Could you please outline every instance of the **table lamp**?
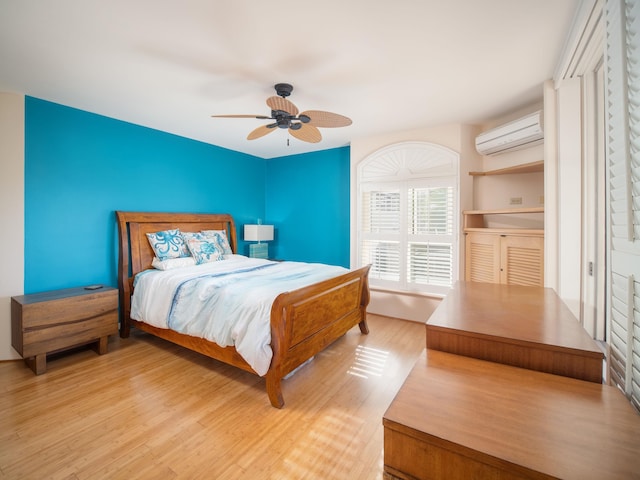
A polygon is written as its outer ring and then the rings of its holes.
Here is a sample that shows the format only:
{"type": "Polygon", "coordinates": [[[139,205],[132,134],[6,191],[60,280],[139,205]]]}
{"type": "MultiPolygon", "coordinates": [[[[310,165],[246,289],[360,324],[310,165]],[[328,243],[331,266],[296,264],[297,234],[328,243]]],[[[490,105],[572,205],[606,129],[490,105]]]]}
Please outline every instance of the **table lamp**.
{"type": "Polygon", "coordinates": [[[259,243],[250,244],[249,249],[249,256],[253,258],[268,258],[268,244],[261,242],[272,241],[274,237],[274,229],[273,225],[263,225],[259,220],[258,224],[246,224],[244,227],[244,241],[254,241],[259,243]]]}

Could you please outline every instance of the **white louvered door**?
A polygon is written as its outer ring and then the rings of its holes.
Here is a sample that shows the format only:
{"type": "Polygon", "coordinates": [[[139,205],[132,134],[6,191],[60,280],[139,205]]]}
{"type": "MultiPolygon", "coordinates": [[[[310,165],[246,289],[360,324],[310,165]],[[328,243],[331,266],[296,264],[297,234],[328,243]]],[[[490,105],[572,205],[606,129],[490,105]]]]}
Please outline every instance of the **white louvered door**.
{"type": "Polygon", "coordinates": [[[640,411],[640,3],[636,0],[608,0],[606,5],[607,69],[606,76],[607,114],[607,196],[609,243],[608,274],[608,289],[610,302],[608,306],[608,331],[610,382],[620,387],[640,411]]]}

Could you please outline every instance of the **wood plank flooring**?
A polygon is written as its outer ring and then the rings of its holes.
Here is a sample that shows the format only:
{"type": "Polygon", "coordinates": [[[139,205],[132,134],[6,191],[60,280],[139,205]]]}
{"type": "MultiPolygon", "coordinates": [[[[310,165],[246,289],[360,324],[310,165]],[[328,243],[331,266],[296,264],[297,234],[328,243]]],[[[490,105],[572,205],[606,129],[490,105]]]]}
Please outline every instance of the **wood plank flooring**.
{"type": "Polygon", "coordinates": [[[361,335],[357,326],[283,382],[284,410],[270,407],[263,379],[134,330],[130,339],[111,338],[107,355],[98,356],[91,350],[83,349],[49,360],[47,374],[36,377],[21,361],[0,363],[0,479],[266,479],[382,479],[383,451],[382,417],[425,345],[425,325],[369,314],[370,335],[361,335]]]}

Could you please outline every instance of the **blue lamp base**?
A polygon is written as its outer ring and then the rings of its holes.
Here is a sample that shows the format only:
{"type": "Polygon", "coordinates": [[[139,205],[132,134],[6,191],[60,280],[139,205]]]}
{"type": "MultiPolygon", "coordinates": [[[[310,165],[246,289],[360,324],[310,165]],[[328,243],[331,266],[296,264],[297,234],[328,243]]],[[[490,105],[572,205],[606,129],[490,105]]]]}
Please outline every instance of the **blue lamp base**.
{"type": "Polygon", "coordinates": [[[268,258],[268,243],[259,243],[257,244],[250,244],[249,249],[249,256],[253,258],[257,258],[266,259],[268,258]]]}

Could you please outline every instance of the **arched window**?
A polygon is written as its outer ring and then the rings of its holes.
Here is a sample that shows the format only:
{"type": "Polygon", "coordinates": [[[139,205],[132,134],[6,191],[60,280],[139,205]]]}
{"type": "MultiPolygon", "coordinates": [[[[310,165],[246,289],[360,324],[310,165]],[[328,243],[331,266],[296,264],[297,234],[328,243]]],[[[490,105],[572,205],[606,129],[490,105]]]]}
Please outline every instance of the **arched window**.
{"type": "Polygon", "coordinates": [[[403,142],[380,149],[363,160],[358,167],[357,224],[357,257],[360,265],[372,264],[369,278],[371,286],[396,290],[441,294],[446,292],[457,278],[458,249],[457,244],[459,226],[458,203],[458,176],[459,154],[449,149],[438,145],[422,142],[403,142]]]}

